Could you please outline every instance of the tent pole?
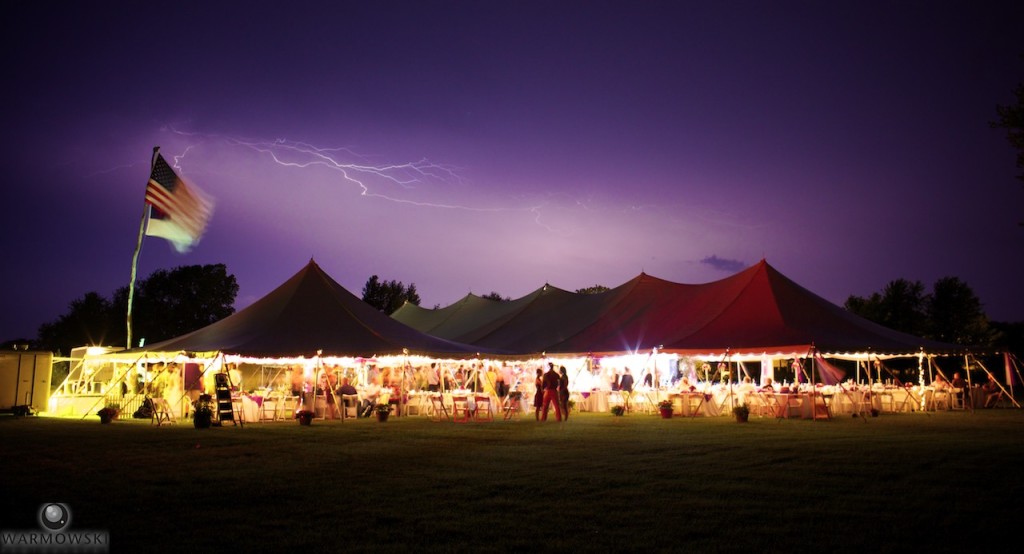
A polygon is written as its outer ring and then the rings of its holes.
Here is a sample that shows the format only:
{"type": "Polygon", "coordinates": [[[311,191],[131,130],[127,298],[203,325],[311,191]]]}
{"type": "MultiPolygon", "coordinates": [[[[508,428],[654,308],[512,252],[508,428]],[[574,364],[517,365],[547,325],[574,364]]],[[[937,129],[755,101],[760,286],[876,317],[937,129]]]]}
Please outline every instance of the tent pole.
{"type": "Polygon", "coordinates": [[[964,356],[965,363],[964,370],[966,374],[967,389],[962,391],[964,403],[965,402],[970,399],[970,409],[973,415],[974,411],[974,406],[972,390],[972,383],[969,358],[966,353],[964,356]]]}

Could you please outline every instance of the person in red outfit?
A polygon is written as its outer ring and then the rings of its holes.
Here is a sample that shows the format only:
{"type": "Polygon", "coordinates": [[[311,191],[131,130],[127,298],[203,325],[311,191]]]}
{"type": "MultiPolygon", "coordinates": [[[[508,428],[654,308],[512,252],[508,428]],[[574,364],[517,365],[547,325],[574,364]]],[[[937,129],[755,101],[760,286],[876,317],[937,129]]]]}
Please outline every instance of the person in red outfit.
{"type": "Polygon", "coordinates": [[[549,367],[548,371],[544,373],[542,379],[543,391],[543,406],[542,410],[541,421],[546,421],[548,413],[549,407],[553,402],[557,421],[562,421],[562,414],[558,396],[559,376],[554,367],[554,363],[549,363],[549,367]]]}

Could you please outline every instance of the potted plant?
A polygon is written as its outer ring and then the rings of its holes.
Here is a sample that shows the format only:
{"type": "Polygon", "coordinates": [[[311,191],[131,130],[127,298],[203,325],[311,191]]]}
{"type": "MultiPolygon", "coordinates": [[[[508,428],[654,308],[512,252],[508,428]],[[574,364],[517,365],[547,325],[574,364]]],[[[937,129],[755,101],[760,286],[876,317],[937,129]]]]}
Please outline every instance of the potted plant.
{"type": "Polygon", "coordinates": [[[379,422],[385,422],[388,420],[390,413],[390,405],[386,403],[380,403],[375,406],[374,411],[379,422]]]}
{"type": "Polygon", "coordinates": [[[120,407],[117,403],[108,403],[104,408],[100,409],[97,413],[102,424],[108,424],[118,417],[120,407]]]}
{"type": "Polygon", "coordinates": [[[310,426],[315,414],[313,411],[305,409],[301,409],[295,412],[295,417],[301,425],[310,426]]]}
{"type": "Polygon", "coordinates": [[[198,429],[205,429],[211,427],[213,419],[214,411],[212,399],[210,395],[203,394],[193,404],[193,411],[192,415],[194,427],[198,429]]]}
{"type": "Polygon", "coordinates": [[[613,416],[623,416],[625,413],[625,407],[621,405],[615,405],[610,408],[610,412],[611,412],[613,416]]]}
{"type": "Polygon", "coordinates": [[[733,411],[737,422],[747,422],[749,417],[749,407],[745,404],[741,404],[734,406],[733,411]]]}
{"type": "Polygon", "coordinates": [[[658,402],[658,407],[661,417],[667,419],[671,418],[673,414],[674,407],[671,401],[666,399],[658,402]]]}

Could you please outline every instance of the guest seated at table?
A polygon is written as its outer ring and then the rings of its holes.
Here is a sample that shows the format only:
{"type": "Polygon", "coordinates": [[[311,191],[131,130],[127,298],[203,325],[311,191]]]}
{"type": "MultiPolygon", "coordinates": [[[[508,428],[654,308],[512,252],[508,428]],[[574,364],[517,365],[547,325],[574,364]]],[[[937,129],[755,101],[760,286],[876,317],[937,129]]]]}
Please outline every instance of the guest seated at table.
{"type": "Polygon", "coordinates": [[[934,391],[943,391],[949,388],[949,383],[941,374],[937,374],[933,382],[932,381],[932,386],[934,391]]]}
{"type": "Polygon", "coordinates": [[[348,378],[342,378],[341,383],[337,390],[337,395],[357,395],[358,393],[356,388],[352,386],[348,378]]]}
{"type": "Polygon", "coordinates": [[[774,392],[774,390],[772,378],[766,376],[763,381],[759,390],[763,392],[774,392]]]}
{"type": "Polygon", "coordinates": [[[965,381],[959,372],[955,372],[953,378],[951,382],[952,387],[958,389],[962,389],[966,387],[966,383],[965,381]]]}
{"type": "Polygon", "coordinates": [[[984,407],[987,408],[991,408],[995,406],[1002,396],[1002,389],[992,374],[989,374],[987,382],[982,387],[982,389],[985,394],[984,407]]]}
{"type": "Polygon", "coordinates": [[[382,387],[375,383],[371,383],[363,387],[359,414],[364,417],[368,417],[377,403],[381,393],[382,387]]]}
{"type": "Polygon", "coordinates": [[[742,383],[739,387],[741,392],[752,392],[757,388],[753,384],[751,376],[745,376],[742,383]]]}

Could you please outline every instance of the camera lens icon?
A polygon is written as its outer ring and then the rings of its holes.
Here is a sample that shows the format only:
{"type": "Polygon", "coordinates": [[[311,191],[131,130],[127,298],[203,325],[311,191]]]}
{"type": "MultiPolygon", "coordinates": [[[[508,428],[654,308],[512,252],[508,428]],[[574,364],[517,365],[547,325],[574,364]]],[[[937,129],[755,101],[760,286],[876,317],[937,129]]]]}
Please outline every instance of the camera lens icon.
{"type": "Polygon", "coordinates": [[[39,516],[39,521],[42,527],[51,531],[59,531],[67,527],[70,522],[71,516],[70,510],[65,504],[59,503],[50,503],[42,506],[39,516]]]}

